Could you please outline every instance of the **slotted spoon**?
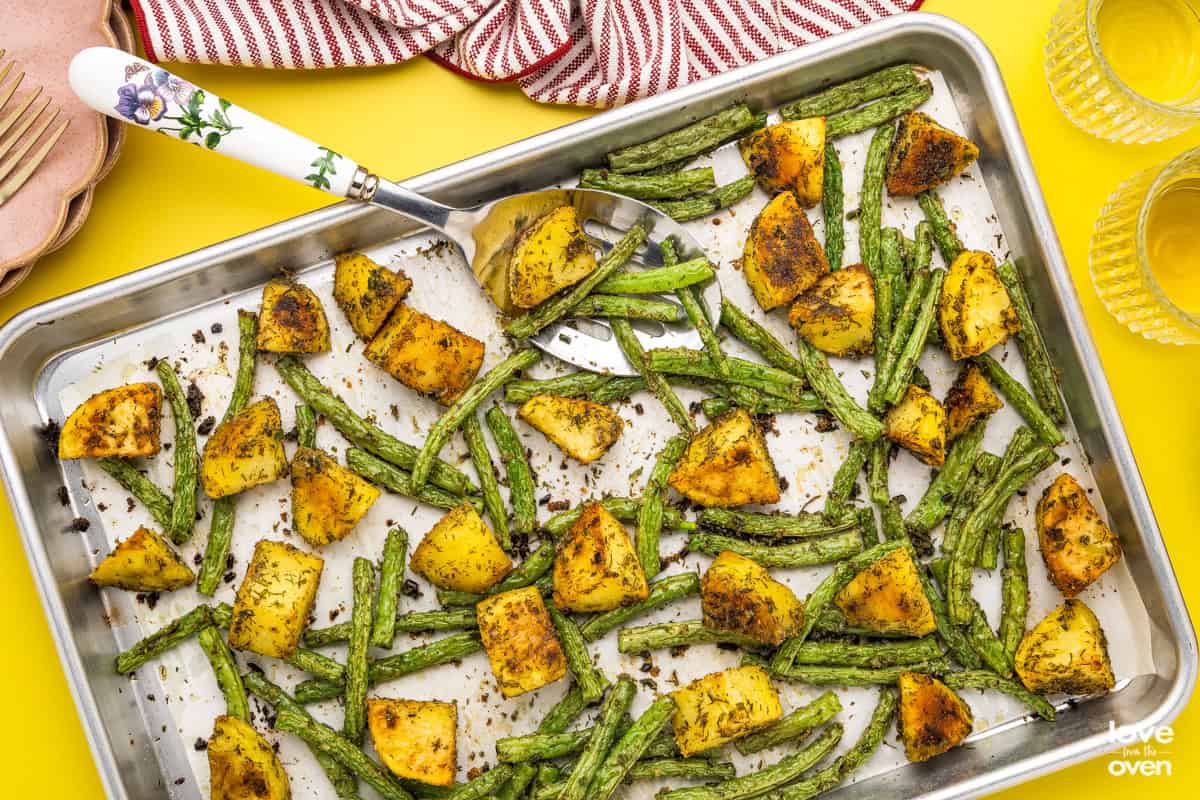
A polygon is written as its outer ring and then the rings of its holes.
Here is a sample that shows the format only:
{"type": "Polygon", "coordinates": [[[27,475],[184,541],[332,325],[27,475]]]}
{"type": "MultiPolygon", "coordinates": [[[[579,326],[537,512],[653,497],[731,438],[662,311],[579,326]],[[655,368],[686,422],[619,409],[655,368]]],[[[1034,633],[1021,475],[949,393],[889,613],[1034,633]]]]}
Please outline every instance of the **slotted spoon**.
{"type": "MultiPolygon", "coordinates": [[[[70,64],[70,86],[83,101],[101,113],[150,130],[162,132],[333,194],[381,207],[434,228],[457,245],[483,288],[505,313],[515,314],[507,295],[508,256],[520,231],[540,216],[560,206],[573,205],[585,232],[604,250],[637,222],[649,231],[647,243],[634,258],[646,267],[662,265],[659,243],[673,237],[682,257],[702,256],[701,247],[681,225],[642,202],[598,190],[556,189],[519,194],[467,208],[448,207],[382,178],[344,156],[197,87],[158,67],[120,50],[98,47],[82,50],[70,64]]],[[[636,374],[603,321],[577,320],[549,326],[529,341],[544,351],[584,369],[619,375],[636,374]]],[[[697,333],[687,324],[638,323],[634,326],[644,348],[681,347],[700,349],[703,345],[697,333]]],[[[713,280],[701,295],[707,316],[715,324],[722,299],[718,283],[713,280]]]]}

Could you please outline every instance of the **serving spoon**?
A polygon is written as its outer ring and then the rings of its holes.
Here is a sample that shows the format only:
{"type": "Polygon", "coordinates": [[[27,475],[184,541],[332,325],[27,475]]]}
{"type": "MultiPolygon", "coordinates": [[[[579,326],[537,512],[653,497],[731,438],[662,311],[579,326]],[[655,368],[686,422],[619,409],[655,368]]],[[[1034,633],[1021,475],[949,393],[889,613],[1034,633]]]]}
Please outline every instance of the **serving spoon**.
{"type": "MultiPolygon", "coordinates": [[[[551,189],[513,195],[464,209],[447,206],[380,177],[363,166],[284,127],[264,119],[139,58],[114,48],[94,47],[80,51],[70,63],[70,84],[81,100],[99,112],[142,128],[164,133],[333,194],[386,209],[436,229],[458,246],[479,282],[500,309],[511,316],[521,312],[509,302],[507,273],[512,249],[521,231],[544,214],[568,204],[575,207],[581,226],[600,250],[605,251],[636,223],[648,230],[647,241],[634,258],[644,266],[662,265],[661,243],[671,237],[683,258],[703,256],[702,248],[682,226],[645,203],[603,191],[574,188],[551,189]]],[[[600,320],[570,320],[547,327],[529,341],[544,351],[584,369],[617,375],[636,375],[608,327],[600,320]]],[[[633,326],[645,349],[672,347],[702,348],[703,344],[695,329],[683,323],[638,323],[633,326]]],[[[722,299],[718,281],[711,281],[701,295],[707,316],[715,324],[722,299]]]]}

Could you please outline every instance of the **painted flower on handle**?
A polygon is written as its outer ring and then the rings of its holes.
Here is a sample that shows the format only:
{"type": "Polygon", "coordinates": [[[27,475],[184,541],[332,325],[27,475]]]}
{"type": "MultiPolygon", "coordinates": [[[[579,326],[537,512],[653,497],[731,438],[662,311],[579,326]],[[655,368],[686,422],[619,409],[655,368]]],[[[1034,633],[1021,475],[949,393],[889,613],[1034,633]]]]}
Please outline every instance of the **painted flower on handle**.
{"type": "MultiPolygon", "coordinates": [[[[159,131],[174,133],[185,142],[193,137],[210,149],[216,149],[224,136],[241,128],[231,123],[228,114],[231,104],[222,98],[216,98],[216,108],[204,109],[207,97],[203,91],[160,68],[148,71],[140,86],[135,80],[118,88],[117,112],[126,118],[143,125],[162,119],[173,101],[180,112],[174,116],[165,116],[168,121],[178,123],[178,127],[160,126],[159,131]]],[[[127,81],[148,69],[142,64],[133,64],[126,68],[125,74],[127,81]]]]}
{"type": "Polygon", "coordinates": [[[147,75],[140,86],[135,82],[126,84],[118,88],[118,99],[115,109],[123,116],[142,125],[146,125],[161,118],[167,110],[167,97],[161,92],[161,85],[156,79],[154,73],[147,75]]]}

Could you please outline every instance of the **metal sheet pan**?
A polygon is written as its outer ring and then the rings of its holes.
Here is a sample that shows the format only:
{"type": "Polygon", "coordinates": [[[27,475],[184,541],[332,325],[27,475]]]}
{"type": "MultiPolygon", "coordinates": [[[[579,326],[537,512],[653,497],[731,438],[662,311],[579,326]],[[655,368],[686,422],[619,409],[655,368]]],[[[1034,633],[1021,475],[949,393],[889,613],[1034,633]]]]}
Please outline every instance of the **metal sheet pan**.
{"type": "MultiPolygon", "coordinates": [[[[1113,748],[1110,729],[1167,723],[1183,708],[1196,679],[1197,657],[1194,633],[1099,364],[996,66],[982,44],[969,31],[938,17],[918,14],[899,17],[479,156],[413,179],[409,185],[447,202],[462,204],[564,181],[614,147],[647,138],[741,99],[768,108],[827,83],[899,61],[917,61],[940,71],[946,100],[983,151],[977,174],[1013,257],[1022,270],[1063,379],[1076,445],[1126,551],[1117,605],[1144,621],[1139,631],[1108,630],[1121,676],[1119,690],[1063,713],[1057,724],[1027,723],[1000,706],[970,745],[921,767],[895,769],[895,753],[881,752],[856,783],[837,789],[836,796],[964,797],[1000,788],[1113,748]]],[[[65,297],[23,313],[0,331],[0,465],[53,632],[107,791],[112,798],[204,797],[205,774],[193,743],[211,719],[202,663],[183,649],[134,681],[111,674],[111,657],[171,610],[169,598],[152,611],[127,596],[101,596],[86,583],[86,573],[111,544],[115,517],[127,526],[141,510],[125,515],[85,466],[56,464],[33,429],[73,405],[70,399],[103,376],[139,374],[139,354],[185,353],[214,397],[223,399],[219,344],[189,351],[180,344],[180,331],[210,333],[213,321],[232,331],[230,306],[252,305],[259,286],[281,269],[301,271],[310,285],[325,287],[330,254],[356,246],[379,256],[421,258],[411,271],[427,276],[414,293],[451,320],[481,312],[458,298],[471,295],[469,276],[449,266],[440,275],[418,254],[414,228],[385,213],[345,204],[287,221],[65,297]],[[80,514],[95,524],[83,535],[61,533],[80,514]],[[61,506],[55,492],[64,481],[70,491],[70,507],[61,506]]],[[[321,377],[345,379],[354,406],[384,411],[368,399],[381,385],[333,365],[321,377]]],[[[838,459],[832,452],[808,468],[784,472],[813,494],[826,482],[838,459]]],[[[869,711],[864,693],[849,710],[848,740],[869,711]]],[[[486,741],[499,732],[472,730],[484,718],[467,713],[464,735],[486,741]]],[[[417,677],[406,686],[462,698],[457,686],[431,688],[417,677]]],[[[610,473],[603,488],[627,489],[628,471],[610,473]]],[[[531,705],[553,701],[552,694],[518,704],[520,721],[531,705]]],[[[263,365],[258,390],[269,392],[273,370],[263,365]]],[[[410,425],[407,406],[388,425],[410,425]]],[[[412,411],[419,424],[428,424],[431,409],[412,411]]],[[[629,665],[602,653],[611,671],[629,665]]],[[[363,552],[378,552],[374,539],[360,542],[363,552]]],[[[333,447],[337,437],[323,430],[321,444],[333,447]]],[[[347,594],[333,586],[327,595],[333,602],[347,594]]],[[[643,461],[653,442],[631,453],[643,461]]],[[[745,213],[754,213],[762,200],[745,204],[745,213]]],[[[713,233],[717,251],[731,247],[713,233]]],[[[483,763],[459,758],[465,769],[483,763]]],[[[298,795],[316,794],[297,784],[298,795]]]]}

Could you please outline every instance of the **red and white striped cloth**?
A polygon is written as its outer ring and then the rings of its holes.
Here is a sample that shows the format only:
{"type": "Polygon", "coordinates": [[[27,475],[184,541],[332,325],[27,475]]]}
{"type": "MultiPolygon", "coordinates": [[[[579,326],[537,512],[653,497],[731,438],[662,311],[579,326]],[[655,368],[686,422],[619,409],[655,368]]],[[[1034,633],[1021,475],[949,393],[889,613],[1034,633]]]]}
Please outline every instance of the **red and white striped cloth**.
{"type": "Polygon", "coordinates": [[[516,81],[530,98],[541,102],[610,107],[648,96],[898,13],[916,9],[924,0],[132,0],[146,52],[151,60],[227,64],[289,69],[393,64],[424,54],[460,74],[483,81],[516,81]]]}

